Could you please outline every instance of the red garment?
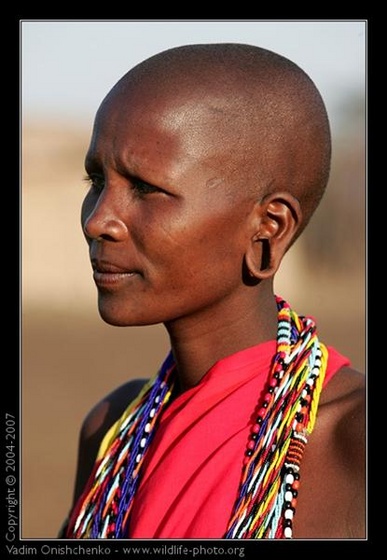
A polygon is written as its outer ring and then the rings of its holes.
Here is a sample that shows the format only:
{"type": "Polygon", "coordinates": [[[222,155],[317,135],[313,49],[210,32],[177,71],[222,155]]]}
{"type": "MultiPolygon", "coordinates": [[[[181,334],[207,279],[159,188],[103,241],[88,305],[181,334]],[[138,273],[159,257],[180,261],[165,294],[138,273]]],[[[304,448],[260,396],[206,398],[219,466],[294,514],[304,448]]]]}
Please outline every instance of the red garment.
{"type": "MultiPolygon", "coordinates": [[[[198,385],[180,395],[164,412],[142,467],[142,480],[136,493],[130,518],[128,538],[199,538],[222,538],[225,533],[238,491],[244,455],[254,413],[265,386],[272,358],[276,350],[276,341],[271,341],[236,353],[216,363],[202,379],[198,385]]],[[[328,364],[324,386],[340,367],[350,364],[348,360],[332,348],[328,348],[329,353],[328,364]]]]}

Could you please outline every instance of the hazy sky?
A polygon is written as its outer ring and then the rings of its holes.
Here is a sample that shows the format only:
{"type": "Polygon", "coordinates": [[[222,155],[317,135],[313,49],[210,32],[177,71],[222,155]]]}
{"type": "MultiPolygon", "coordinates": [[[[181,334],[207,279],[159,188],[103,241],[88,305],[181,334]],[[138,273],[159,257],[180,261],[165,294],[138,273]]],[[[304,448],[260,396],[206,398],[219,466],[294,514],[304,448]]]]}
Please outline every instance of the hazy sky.
{"type": "Polygon", "coordinates": [[[20,24],[22,93],[21,98],[24,118],[43,117],[91,121],[102,99],[118,79],[131,67],[148,56],[172,46],[191,43],[214,42],[239,42],[255,44],[273,50],[290,58],[304,69],[314,81],[322,94],[330,114],[335,116],[348,93],[365,93],[366,71],[367,20],[124,20],[22,20],[20,24]]]}

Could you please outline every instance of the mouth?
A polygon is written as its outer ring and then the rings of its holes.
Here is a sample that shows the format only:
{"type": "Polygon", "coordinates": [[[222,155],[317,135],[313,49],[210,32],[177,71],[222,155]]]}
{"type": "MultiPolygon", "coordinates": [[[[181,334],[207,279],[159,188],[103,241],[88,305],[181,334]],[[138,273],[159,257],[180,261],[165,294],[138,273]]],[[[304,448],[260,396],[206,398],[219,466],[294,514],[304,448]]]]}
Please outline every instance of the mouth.
{"type": "Polygon", "coordinates": [[[125,269],[112,263],[102,261],[92,260],[91,262],[93,270],[93,278],[97,286],[103,288],[112,288],[119,285],[128,280],[138,275],[138,271],[125,269]]]}

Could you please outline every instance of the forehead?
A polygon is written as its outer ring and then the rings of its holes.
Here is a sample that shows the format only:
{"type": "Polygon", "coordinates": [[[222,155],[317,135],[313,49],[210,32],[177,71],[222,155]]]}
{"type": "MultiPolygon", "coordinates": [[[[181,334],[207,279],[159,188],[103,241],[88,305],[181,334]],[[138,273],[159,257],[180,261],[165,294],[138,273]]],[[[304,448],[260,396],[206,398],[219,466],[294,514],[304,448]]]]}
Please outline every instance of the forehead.
{"type": "Polygon", "coordinates": [[[170,159],[184,159],[216,166],[218,161],[223,167],[235,151],[235,137],[239,137],[239,146],[241,137],[235,126],[235,117],[230,110],[227,98],[223,95],[208,94],[204,96],[192,91],[166,92],[151,90],[138,86],[133,87],[113,89],[103,102],[96,117],[91,148],[92,152],[109,151],[116,153],[123,152],[144,159],[155,155],[166,163],[170,159]]]}

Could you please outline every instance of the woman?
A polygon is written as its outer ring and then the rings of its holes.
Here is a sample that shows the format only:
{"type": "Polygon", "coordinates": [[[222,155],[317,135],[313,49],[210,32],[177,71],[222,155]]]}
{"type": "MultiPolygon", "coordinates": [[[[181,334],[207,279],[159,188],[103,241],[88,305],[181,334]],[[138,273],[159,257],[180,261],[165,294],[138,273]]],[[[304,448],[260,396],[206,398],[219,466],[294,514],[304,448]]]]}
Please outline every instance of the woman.
{"type": "Polygon", "coordinates": [[[125,74],[106,96],[97,113],[85,165],[90,187],[82,208],[82,223],[98,293],[98,308],[103,321],[118,326],[165,324],[172,350],[152,380],[132,380],[114,391],[94,407],[82,425],[73,508],[61,536],[73,538],[365,538],[365,375],[352,369],[348,359],[319,340],[314,320],[298,315],[274,290],[274,279],[283,257],[304,229],[323,196],[329,176],[331,149],[329,123],[322,98],[310,78],[294,63],[268,50],[241,44],[201,44],[173,48],[149,58],[125,74]]]}

